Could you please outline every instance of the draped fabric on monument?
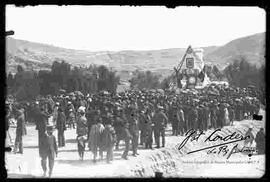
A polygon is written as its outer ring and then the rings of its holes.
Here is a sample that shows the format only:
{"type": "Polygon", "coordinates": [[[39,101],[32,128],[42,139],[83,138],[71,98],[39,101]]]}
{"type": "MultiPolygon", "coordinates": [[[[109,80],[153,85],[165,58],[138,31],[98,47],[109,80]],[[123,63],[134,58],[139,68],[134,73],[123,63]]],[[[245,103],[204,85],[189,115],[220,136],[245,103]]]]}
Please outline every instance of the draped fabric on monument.
{"type": "Polygon", "coordinates": [[[172,80],[170,84],[171,87],[185,88],[189,88],[190,89],[195,88],[195,86],[201,86],[206,85],[207,82],[209,82],[209,78],[207,76],[204,72],[204,70],[203,49],[194,49],[193,50],[191,46],[189,46],[177,67],[174,68],[174,72],[172,76],[172,80]]]}

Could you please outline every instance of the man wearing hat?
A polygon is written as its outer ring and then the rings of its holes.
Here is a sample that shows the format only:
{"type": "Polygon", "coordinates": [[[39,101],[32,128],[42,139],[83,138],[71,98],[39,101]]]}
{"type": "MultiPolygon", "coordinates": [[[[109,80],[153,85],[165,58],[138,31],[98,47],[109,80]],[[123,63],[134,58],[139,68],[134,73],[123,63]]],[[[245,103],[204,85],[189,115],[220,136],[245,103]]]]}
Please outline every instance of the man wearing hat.
{"type": "Polygon", "coordinates": [[[58,110],[58,114],[56,123],[56,127],[58,131],[58,146],[61,147],[65,146],[65,141],[64,132],[66,129],[66,118],[64,113],[62,107],[59,107],[58,110]]]}
{"type": "Polygon", "coordinates": [[[85,148],[85,143],[87,139],[88,128],[87,127],[87,120],[85,116],[85,112],[84,107],[79,107],[78,110],[77,128],[77,137],[78,147],[78,151],[80,159],[81,160],[83,160],[85,148]]]}
{"type": "Polygon", "coordinates": [[[112,121],[110,118],[105,124],[104,133],[103,131],[102,140],[102,149],[107,152],[106,159],[107,163],[111,163],[109,162],[113,161],[113,151],[114,145],[116,142],[116,134],[114,129],[112,125],[112,121]]]}
{"type": "Polygon", "coordinates": [[[52,116],[53,114],[53,124],[55,125],[57,120],[58,112],[59,104],[60,106],[59,102],[56,102],[54,106],[52,116]]]}
{"type": "Polygon", "coordinates": [[[129,129],[130,133],[132,136],[132,144],[133,156],[140,155],[137,152],[138,145],[139,131],[139,122],[137,114],[134,110],[133,112],[132,110],[131,117],[129,117],[129,129]]]}
{"type": "Polygon", "coordinates": [[[49,177],[51,177],[54,165],[54,159],[56,154],[57,157],[58,150],[56,142],[56,139],[54,135],[53,134],[53,125],[48,125],[47,128],[47,133],[45,136],[45,140],[43,144],[41,155],[41,165],[44,173],[43,174],[44,178],[46,176],[47,168],[47,158],[49,161],[49,177]]]}
{"type": "Polygon", "coordinates": [[[90,150],[93,154],[93,161],[96,162],[97,155],[98,149],[99,151],[99,155],[101,161],[103,158],[103,149],[101,145],[102,143],[102,136],[104,129],[104,125],[102,123],[103,120],[100,117],[91,127],[89,134],[88,146],[90,150]]]}
{"type": "Polygon", "coordinates": [[[40,153],[42,149],[42,145],[41,144],[44,140],[46,130],[46,126],[48,121],[49,116],[45,111],[45,107],[46,106],[42,105],[41,104],[39,112],[37,113],[36,128],[38,131],[38,137],[39,149],[39,153],[40,153]]]}
{"type": "Polygon", "coordinates": [[[25,119],[24,110],[22,106],[21,105],[18,107],[17,116],[17,120],[16,135],[15,142],[14,153],[17,153],[17,149],[19,148],[18,154],[19,153],[23,154],[23,143],[22,138],[26,133],[25,123],[25,119]]]}
{"type": "Polygon", "coordinates": [[[148,121],[149,119],[150,121],[150,117],[146,112],[146,108],[142,108],[141,113],[139,115],[139,119],[140,135],[140,145],[143,145],[145,143],[146,137],[146,125],[148,121]]]}
{"type": "Polygon", "coordinates": [[[162,138],[162,147],[165,147],[165,129],[167,125],[168,119],[166,115],[164,114],[162,110],[164,108],[161,106],[157,106],[157,109],[152,119],[154,124],[154,132],[155,142],[157,146],[156,147],[156,148],[160,148],[160,135],[162,138]]]}

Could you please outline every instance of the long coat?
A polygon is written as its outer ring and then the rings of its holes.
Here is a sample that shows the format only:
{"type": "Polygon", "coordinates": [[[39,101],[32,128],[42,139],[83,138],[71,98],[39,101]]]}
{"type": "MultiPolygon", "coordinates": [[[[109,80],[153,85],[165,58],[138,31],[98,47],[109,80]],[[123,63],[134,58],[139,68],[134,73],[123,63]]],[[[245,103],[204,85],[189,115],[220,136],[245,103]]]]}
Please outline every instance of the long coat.
{"type": "Polygon", "coordinates": [[[89,148],[92,152],[96,151],[98,147],[102,147],[102,138],[103,132],[105,128],[104,128],[103,124],[99,123],[92,125],[89,136],[88,146],[89,148]]]}
{"type": "Polygon", "coordinates": [[[114,145],[116,141],[116,134],[114,128],[110,125],[106,125],[102,134],[101,142],[101,146],[103,150],[106,150],[114,146],[114,145]]]}
{"type": "Polygon", "coordinates": [[[162,112],[157,112],[159,113],[155,113],[152,119],[152,121],[154,124],[154,130],[157,130],[158,131],[162,129],[166,129],[165,128],[168,122],[168,119],[166,115],[162,112]]]}
{"type": "Polygon", "coordinates": [[[124,116],[123,120],[121,117],[116,117],[114,124],[115,131],[117,136],[117,139],[118,141],[123,140],[127,140],[132,138],[132,135],[130,134],[129,127],[129,123],[126,121],[124,120],[126,119],[124,116]]]}
{"type": "Polygon", "coordinates": [[[55,136],[54,135],[50,135],[50,136],[46,134],[44,140],[43,146],[41,152],[41,157],[44,157],[49,156],[49,158],[53,159],[55,158],[55,154],[59,153],[58,152],[58,149],[55,136]]]}

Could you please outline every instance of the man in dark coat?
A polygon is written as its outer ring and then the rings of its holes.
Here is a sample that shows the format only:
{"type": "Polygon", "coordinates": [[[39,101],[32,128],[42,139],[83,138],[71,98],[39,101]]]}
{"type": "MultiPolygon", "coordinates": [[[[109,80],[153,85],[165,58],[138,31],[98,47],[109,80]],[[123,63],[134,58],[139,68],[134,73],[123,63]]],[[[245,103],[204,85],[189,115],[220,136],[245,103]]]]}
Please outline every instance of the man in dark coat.
{"type": "Polygon", "coordinates": [[[112,126],[112,120],[108,120],[106,124],[105,122],[105,128],[103,134],[103,138],[101,139],[105,142],[101,142],[103,143],[103,149],[107,152],[106,159],[107,163],[111,163],[109,162],[113,161],[113,148],[116,141],[116,134],[114,128],[112,126]]]}
{"type": "Polygon", "coordinates": [[[142,108],[141,113],[139,115],[139,119],[140,135],[140,145],[141,145],[145,144],[146,138],[146,127],[148,120],[150,116],[148,115],[146,115],[146,110],[142,108]]]}
{"type": "Polygon", "coordinates": [[[66,118],[62,108],[60,106],[58,109],[58,115],[56,123],[56,127],[58,131],[58,146],[61,147],[65,146],[65,141],[64,132],[66,129],[66,118]]]}
{"type": "Polygon", "coordinates": [[[154,132],[155,142],[157,146],[156,147],[156,148],[160,148],[160,135],[162,138],[162,147],[165,147],[165,129],[167,125],[168,121],[168,120],[167,116],[162,112],[163,107],[159,106],[158,107],[158,108],[152,119],[152,121],[154,124],[154,132]]]}
{"type": "Polygon", "coordinates": [[[87,110],[86,114],[85,115],[85,116],[87,120],[87,124],[88,130],[87,138],[89,141],[89,135],[92,125],[98,122],[98,120],[101,116],[101,114],[100,110],[87,110]]]}
{"type": "Polygon", "coordinates": [[[137,152],[138,145],[139,131],[139,122],[138,118],[137,113],[133,111],[131,114],[131,116],[129,122],[129,127],[130,133],[132,136],[132,144],[133,156],[140,155],[137,152]]]}
{"type": "Polygon", "coordinates": [[[145,122],[146,121],[145,131],[146,129],[145,138],[145,148],[148,149],[148,148],[152,149],[153,137],[153,128],[154,124],[152,122],[150,114],[151,114],[149,109],[147,109],[144,114],[145,114],[146,118],[145,122]]]}
{"type": "Polygon", "coordinates": [[[56,139],[54,135],[53,134],[53,127],[52,125],[48,125],[47,128],[47,133],[44,138],[45,138],[44,145],[43,149],[42,147],[41,165],[44,173],[43,174],[44,178],[46,176],[47,168],[47,158],[49,161],[49,177],[51,177],[54,165],[54,159],[56,154],[57,157],[58,151],[57,145],[56,143],[56,139]]]}
{"type": "Polygon", "coordinates": [[[18,111],[17,116],[17,120],[16,137],[15,142],[14,153],[17,153],[17,149],[19,149],[18,153],[24,154],[23,153],[23,143],[22,136],[26,134],[25,121],[24,109],[21,107],[19,107],[17,113],[18,111]]]}
{"type": "Polygon", "coordinates": [[[191,109],[188,114],[188,121],[189,127],[187,128],[197,130],[198,128],[198,111],[194,104],[193,104],[191,109]]]}
{"type": "Polygon", "coordinates": [[[46,126],[48,122],[49,115],[46,111],[45,113],[45,107],[46,106],[42,105],[40,106],[40,110],[37,110],[36,119],[36,128],[38,131],[38,139],[39,153],[41,157],[42,154],[42,150],[44,146],[45,138],[46,126]]]}
{"type": "Polygon", "coordinates": [[[171,119],[172,125],[172,134],[173,136],[177,136],[179,132],[179,126],[180,118],[179,113],[177,107],[177,105],[175,104],[172,105],[172,110],[171,114],[173,115],[171,117],[172,121],[171,119]]]}

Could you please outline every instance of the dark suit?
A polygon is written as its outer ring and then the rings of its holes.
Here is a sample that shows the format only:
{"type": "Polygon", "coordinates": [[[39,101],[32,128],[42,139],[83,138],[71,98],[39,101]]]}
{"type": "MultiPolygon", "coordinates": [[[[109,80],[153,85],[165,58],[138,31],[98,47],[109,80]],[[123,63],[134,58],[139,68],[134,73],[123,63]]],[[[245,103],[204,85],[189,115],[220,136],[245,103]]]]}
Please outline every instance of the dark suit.
{"type": "Polygon", "coordinates": [[[130,133],[132,136],[132,145],[133,155],[137,154],[138,143],[139,133],[139,122],[137,118],[136,117],[132,117],[130,120],[130,124],[129,127],[130,125],[129,131],[130,129],[130,133]]]}
{"type": "Polygon", "coordinates": [[[60,147],[65,146],[65,141],[64,132],[66,129],[66,118],[64,114],[64,112],[58,112],[57,122],[56,123],[56,127],[58,131],[58,146],[60,147]]]}
{"type": "Polygon", "coordinates": [[[166,146],[165,145],[165,129],[167,125],[168,119],[166,115],[162,112],[158,112],[156,113],[155,113],[152,119],[152,121],[154,124],[154,134],[155,142],[158,148],[160,147],[160,135],[162,138],[162,147],[166,146]]]}
{"type": "Polygon", "coordinates": [[[42,155],[42,151],[44,146],[45,139],[44,136],[45,138],[46,126],[48,121],[48,117],[49,117],[47,113],[43,111],[40,111],[36,113],[36,128],[38,131],[38,140],[39,152],[40,156],[42,155]]]}
{"type": "Polygon", "coordinates": [[[55,154],[59,153],[58,152],[57,144],[56,143],[56,139],[54,135],[49,135],[45,134],[44,140],[44,147],[42,148],[41,163],[43,171],[46,172],[47,170],[47,157],[49,161],[49,173],[51,174],[53,169],[54,163],[55,154]]]}

